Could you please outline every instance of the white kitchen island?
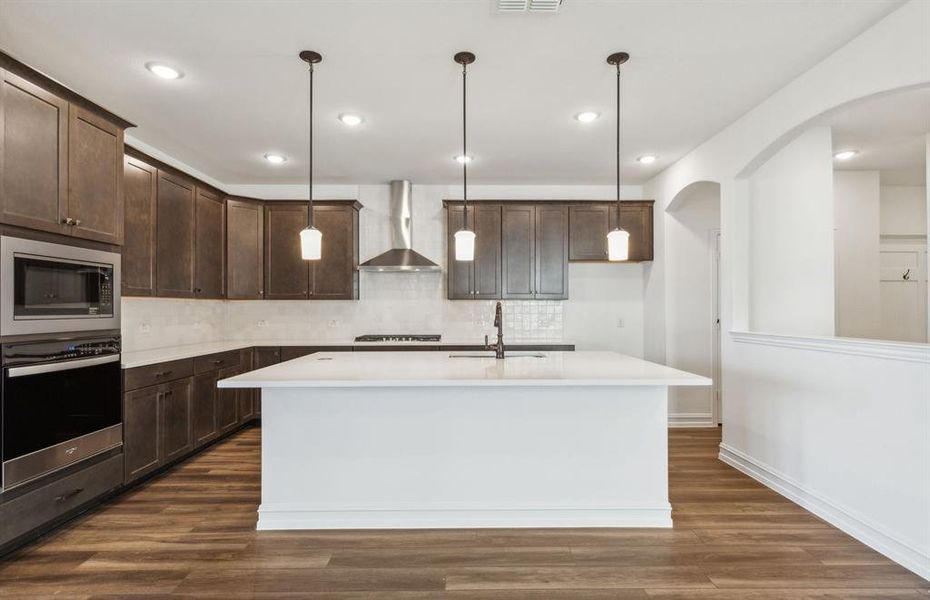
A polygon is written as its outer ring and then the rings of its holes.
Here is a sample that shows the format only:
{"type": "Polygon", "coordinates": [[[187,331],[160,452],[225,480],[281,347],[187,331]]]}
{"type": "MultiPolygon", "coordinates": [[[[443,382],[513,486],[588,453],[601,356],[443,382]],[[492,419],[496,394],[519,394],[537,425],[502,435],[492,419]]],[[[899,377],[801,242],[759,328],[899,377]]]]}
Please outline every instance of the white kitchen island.
{"type": "Polygon", "coordinates": [[[220,388],[262,388],[262,496],[257,529],[516,527],[670,527],[672,523],[668,492],[667,431],[667,387],[711,385],[707,378],[611,352],[509,353],[505,360],[463,352],[434,351],[428,352],[339,352],[314,354],[219,381],[220,388]]]}

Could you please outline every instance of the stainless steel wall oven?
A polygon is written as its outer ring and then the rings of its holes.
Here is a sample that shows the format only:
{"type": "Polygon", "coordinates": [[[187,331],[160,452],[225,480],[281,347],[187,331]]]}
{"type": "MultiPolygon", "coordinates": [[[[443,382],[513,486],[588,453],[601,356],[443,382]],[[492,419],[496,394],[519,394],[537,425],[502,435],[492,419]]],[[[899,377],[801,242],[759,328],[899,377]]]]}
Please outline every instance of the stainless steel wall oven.
{"type": "Polygon", "coordinates": [[[2,343],[2,380],[0,444],[2,451],[2,489],[6,490],[94,455],[122,445],[120,342],[118,331],[111,335],[91,334],[68,338],[2,343]]]}

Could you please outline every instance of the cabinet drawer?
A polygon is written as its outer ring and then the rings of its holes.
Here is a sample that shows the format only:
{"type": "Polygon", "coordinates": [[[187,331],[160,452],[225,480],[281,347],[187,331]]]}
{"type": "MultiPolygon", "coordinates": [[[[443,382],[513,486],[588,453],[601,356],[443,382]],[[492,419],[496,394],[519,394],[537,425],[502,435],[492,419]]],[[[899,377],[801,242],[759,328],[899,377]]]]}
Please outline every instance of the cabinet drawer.
{"type": "Polygon", "coordinates": [[[123,479],[123,455],[120,454],[11,500],[0,505],[0,545],[11,541],[89,502],[107,492],[120,486],[123,479]]]}
{"type": "Polygon", "coordinates": [[[172,361],[128,369],[124,370],[124,391],[128,391],[179,379],[191,376],[193,371],[193,363],[191,359],[182,359],[180,360],[172,361]]]}
{"type": "Polygon", "coordinates": [[[239,365],[240,361],[240,350],[227,351],[194,358],[194,373],[199,374],[215,370],[222,369],[239,365]]]}

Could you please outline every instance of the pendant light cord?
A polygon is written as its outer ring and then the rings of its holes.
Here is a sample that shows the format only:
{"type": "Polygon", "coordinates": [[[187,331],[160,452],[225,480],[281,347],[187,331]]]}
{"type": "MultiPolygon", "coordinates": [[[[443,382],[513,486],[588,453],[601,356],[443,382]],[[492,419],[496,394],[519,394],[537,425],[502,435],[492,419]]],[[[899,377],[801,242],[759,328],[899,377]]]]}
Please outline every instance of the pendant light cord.
{"type": "Polygon", "coordinates": [[[309,166],[309,227],[313,228],[313,93],[314,65],[310,61],[309,66],[309,135],[308,150],[309,158],[308,162],[309,166]]]}
{"type": "Polygon", "coordinates": [[[617,229],[621,228],[620,224],[621,202],[621,123],[622,121],[620,107],[621,85],[621,71],[619,61],[617,66],[616,81],[616,117],[617,121],[616,132],[616,187],[617,215],[617,229]]]}
{"type": "Polygon", "coordinates": [[[462,122],[463,144],[463,153],[462,157],[463,171],[463,229],[468,230],[467,209],[467,166],[468,162],[467,147],[467,117],[466,92],[467,64],[463,63],[462,76],[462,95],[463,117],[462,122]]]}

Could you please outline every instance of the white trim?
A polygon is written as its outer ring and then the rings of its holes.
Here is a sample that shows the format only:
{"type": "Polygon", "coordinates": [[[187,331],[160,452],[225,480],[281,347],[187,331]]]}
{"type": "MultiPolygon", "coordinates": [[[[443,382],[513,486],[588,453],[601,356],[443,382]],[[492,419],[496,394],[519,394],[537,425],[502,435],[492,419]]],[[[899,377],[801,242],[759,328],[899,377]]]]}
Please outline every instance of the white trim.
{"type": "Polygon", "coordinates": [[[861,516],[820,495],[784,474],[736,449],[721,442],[719,456],[720,460],[756,480],[894,561],[924,578],[930,580],[930,555],[895,537],[876,524],[861,516]]]}
{"type": "Polygon", "coordinates": [[[885,341],[864,339],[799,336],[731,330],[729,333],[732,340],[736,342],[834,353],[930,364],[930,344],[885,341]]]}
{"type": "Polygon", "coordinates": [[[301,506],[290,503],[281,505],[263,503],[259,508],[258,530],[330,529],[459,528],[590,527],[631,527],[672,528],[671,505],[652,508],[607,508],[555,509],[488,509],[358,510],[319,510],[311,506],[301,506]]]}
{"type": "Polygon", "coordinates": [[[707,413],[669,413],[668,427],[712,427],[716,426],[712,412],[707,413]]]}

